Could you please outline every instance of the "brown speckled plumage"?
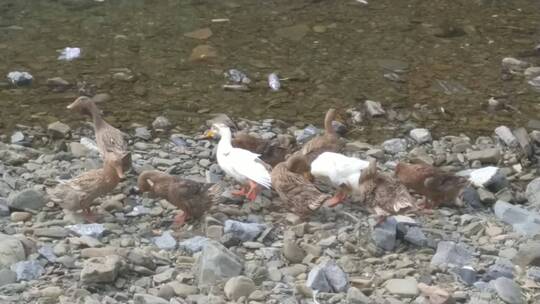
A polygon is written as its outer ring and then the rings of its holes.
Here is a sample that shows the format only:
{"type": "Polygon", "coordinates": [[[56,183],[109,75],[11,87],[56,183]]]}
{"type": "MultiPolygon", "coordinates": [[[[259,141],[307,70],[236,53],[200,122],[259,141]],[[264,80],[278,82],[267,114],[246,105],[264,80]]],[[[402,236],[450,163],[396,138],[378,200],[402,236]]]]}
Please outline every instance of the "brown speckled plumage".
{"type": "Polygon", "coordinates": [[[188,179],[181,178],[158,171],[145,171],[140,174],[138,178],[138,187],[140,192],[148,192],[155,196],[165,199],[175,206],[184,211],[188,218],[196,219],[201,217],[205,212],[211,208],[214,203],[218,201],[223,189],[222,184],[212,184],[202,183],[188,179]]]}
{"type": "Polygon", "coordinates": [[[252,136],[245,132],[238,132],[234,138],[231,142],[233,147],[245,149],[257,154],[261,154],[260,159],[266,163],[273,167],[284,160],[289,151],[287,148],[280,146],[278,142],[264,139],[252,136]]]}
{"type": "Polygon", "coordinates": [[[330,195],[322,193],[310,182],[306,179],[305,175],[309,174],[310,169],[309,165],[303,156],[299,155],[290,156],[285,162],[282,162],[275,166],[271,173],[272,183],[273,188],[277,192],[286,208],[300,216],[301,218],[305,218],[309,216],[319,209],[326,200],[330,198],[330,195]]]}
{"type": "Polygon", "coordinates": [[[468,182],[466,178],[457,176],[453,174],[426,164],[411,164],[399,163],[395,170],[397,178],[407,187],[424,196],[431,201],[434,207],[444,203],[455,204],[456,198],[463,187],[465,187],[468,182]]]}
{"type": "Polygon", "coordinates": [[[406,187],[390,175],[377,171],[376,160],[370,160],[369,167],[363,170],[360,179],[359,190],[361,199],[368,208],[371,211],[380,216],[386,216],[396,214],[411,209],[415,209],[415,200],[409,193],[406,187]]]}
{"type": "Polygon", "coordinates": [[[336,116],[336,110],[331,108],[326,112],[324,123],[325,133],[321,135],[317,136],[306,143],[299,152],[306,157],[309,164],[314,160],[321,154],[325,152],[340,152],[344,145],[344,143],[334,129],[332,123],[336,116]]]}

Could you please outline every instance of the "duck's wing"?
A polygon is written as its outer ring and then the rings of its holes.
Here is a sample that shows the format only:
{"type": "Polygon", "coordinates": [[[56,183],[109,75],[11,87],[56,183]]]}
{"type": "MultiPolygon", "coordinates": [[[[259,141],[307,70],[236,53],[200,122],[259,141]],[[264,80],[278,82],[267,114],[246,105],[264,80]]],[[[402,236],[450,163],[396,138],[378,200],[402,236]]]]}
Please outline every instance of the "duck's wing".
{"type": "Polygon", "coordinates": [[[237,148],[233,148],[228,156],[228,161],[230,161],[233,170],[234,170],[239,174],[249,179],[266,188],[271,188],[271,179],[270,174],[265,167],[265,165],[259,158],[260,155],[251,152],[247,150],[237,148]]]}
{"type": "Polygon", "coordinates": [[[314,160],[311,165],[311,173],[314,175],[321,175],[325,176],[340,175],[338,176],[346,177],[352,174],[356,174],[369,166],[369,162],[361,159],[350,157],[337,153],[329,152],[323,153],[314,160]]]}
{"type": "Polygon", "coordinates": [[[102,129],[98,130],[96,135],[97,139],[98,147],[105,153],[110,152],[117,154],[124,156],[127,153],[128,149],[127,143],[124,138],[124,134],[119,130],[109,125],[108,125],[102,129]]]}

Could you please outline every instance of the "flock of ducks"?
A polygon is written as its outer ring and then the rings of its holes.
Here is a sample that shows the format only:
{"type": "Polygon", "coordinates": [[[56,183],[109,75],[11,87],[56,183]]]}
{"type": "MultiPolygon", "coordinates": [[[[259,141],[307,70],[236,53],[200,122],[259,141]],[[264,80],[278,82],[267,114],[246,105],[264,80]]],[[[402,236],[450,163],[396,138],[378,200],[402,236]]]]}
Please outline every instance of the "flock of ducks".
{"type": "MultiPolygon", "coordinates": [[[[262,189],[273,189],[279,196],[284,207],[306,220],[324,205],[334,207],[351,197],[377,216],[380,222],[387,216],[410,210],[436,207],[442,203],[453,202],[467,183],[467,179],[425,164],[414,164],[398,163],[394,175],[378,171],[375,159],[364,160],[340,154],[345,144],[331,124],[336,119],[336,110],[329,109],[324,119],[325,133],[315,137],[295,151],[290,146],[252,136],[244,132],[238,132],[234,138],[230,128],[222,123],[216,123],[204,133],[204,138],[219,138],[216,155],[218,165],[226,174],[237,182],[241,188],[231,194],[254,201],[262,189]],[[324,193],[313,183],[317,180],[326,180],[337,189],[334,196],[324,193]],[[424,196],[424,203],[418,204],[407,188],[424,196]]],[[[125,176],[131,165],[131,156],[123,133],[106,122],[102,117],[99,109],[91,98],[82,96],[69,105],[67,109],[92,117],[97,146],[103,160],[103,168],[88,171],[47,191],[51,200],[65,210],[73,212],[81,210],[88,221],[96,220],[90,209],[95,199],[112,191],[125,176]]],[[[210,184],[195,181],[153,170],[143,172],[138,176],[137,186],[140,193],[148,192],[151,196],[165,199],[183,211],[174,219],[174,226],[181,227],[187,220],[199,218],[219,200],[224,190],[224,183],[210,184]]]]}

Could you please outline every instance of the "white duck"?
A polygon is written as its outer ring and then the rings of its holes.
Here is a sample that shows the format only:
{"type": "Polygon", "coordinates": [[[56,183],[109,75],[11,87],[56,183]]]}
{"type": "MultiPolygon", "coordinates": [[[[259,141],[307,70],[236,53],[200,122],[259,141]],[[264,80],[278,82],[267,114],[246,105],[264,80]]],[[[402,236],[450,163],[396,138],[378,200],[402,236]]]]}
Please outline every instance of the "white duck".
{"type": "Polygon", "coordinates": [[[233,192],[234,195],[241,196],[246,196],[249,200],[254,201],[260,191],[259,185],[270,190],[271,184],[271,179],[269,171],[265,167],[264,162],[259,159],[260,155],[251,152],[247,150],[233,147],[231,143],[232,136],[230,128],[224,124],[220,123],[216,123],[211,127],[213,128],[205,133],[206,137],[214,138],[217,133],[221,137],[217,147],[217,162],[221,169],[228,175],[232,177],[238,182],[242,184],[242,190],[233,192]]]}
{"type": "Polygon", "coordinates": [[[313,161],[311,165],[311,174],[315,177],[327,177],[333,185],[339,189],[334,196],[328,202],[328,206],[335,206],[344,200],[351,191],[358,192],[359,190],[359,182],[362,170],[369,166],[369,162],[367,161],[352,157],[348,157],[339,153],[329,152],[324,152],[313,161]]]}

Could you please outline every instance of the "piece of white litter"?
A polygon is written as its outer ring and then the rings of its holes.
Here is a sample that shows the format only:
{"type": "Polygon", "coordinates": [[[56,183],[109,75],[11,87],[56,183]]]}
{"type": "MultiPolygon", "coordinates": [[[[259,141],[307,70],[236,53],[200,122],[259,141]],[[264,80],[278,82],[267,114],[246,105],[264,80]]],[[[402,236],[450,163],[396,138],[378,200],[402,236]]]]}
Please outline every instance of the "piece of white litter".
{"type": "Polygon", "coordinates": [[[365,0],[355,0],[358,2],[366,5],[369,3],[365,0]]]}
{"type": "Polygon", "coordinates": [[[271,73],[268,77],[268,84],[270,88],[274,91],[279,91],[281,86],[279,78],[276,73],[271,73]]]}
{"type": "Polygon", "coordinates": [[[58,60],[62,60],[69,61],[73,60],[81,56],[81,49],[76,47],[72,48],[71,47],[67,47],[59,52],[61,52],[61,53],[58,58],[58,60]]]}
{"type": "Polygon", "coordinates": [[[228,22],[231,20],[228,18],[218,18],[216,19],[212,19],[211,22],[215,23],[228,22]]]}
{"type": "Polygon", "coordinates": [[[81,137],[80,141],[80,145],[81,144],[90,150],[96,151],[99,152],[99,148],[98,148],[96,143],[92,139],[85,137],[81,137]]]}

